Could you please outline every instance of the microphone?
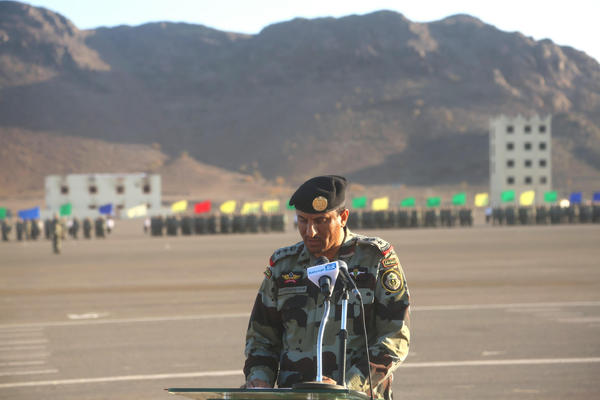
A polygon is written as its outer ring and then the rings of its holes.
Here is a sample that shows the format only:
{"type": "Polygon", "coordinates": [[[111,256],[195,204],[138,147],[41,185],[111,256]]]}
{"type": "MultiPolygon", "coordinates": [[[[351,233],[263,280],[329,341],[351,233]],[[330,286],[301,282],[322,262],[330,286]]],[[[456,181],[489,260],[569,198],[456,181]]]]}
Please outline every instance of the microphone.
{"type": "Polygon", "coordinates": [[[324,256],[316,260],[316,265],[307,269],[307,278],[316,285],[320,287],[322,293],[326,298],[330,298],[339,272],[338,262],[331,262],[324,256]]]}
{"type": "Polygon", "coordinates": [[[339,270],[344,282],[347,289],[352,289],[352,292],[360,299],[361,295],[358,289],[354,280],[350,275],[346,261],[340,260],[335,262],[339,265],[338,266],[339,270]]]}

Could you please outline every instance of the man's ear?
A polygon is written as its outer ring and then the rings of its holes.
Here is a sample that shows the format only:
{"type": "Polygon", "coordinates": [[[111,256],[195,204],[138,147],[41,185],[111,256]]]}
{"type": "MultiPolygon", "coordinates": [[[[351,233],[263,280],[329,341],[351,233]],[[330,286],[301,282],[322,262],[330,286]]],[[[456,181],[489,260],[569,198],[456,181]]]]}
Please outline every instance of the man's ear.
{"type": "Polygon", "coordinates": [[[344,211],[343,211],[339,214],[341,226],[344,227],[345,227],[348,219],[349,214],[349,210],[348,209],[344,209],[344,211]]]}

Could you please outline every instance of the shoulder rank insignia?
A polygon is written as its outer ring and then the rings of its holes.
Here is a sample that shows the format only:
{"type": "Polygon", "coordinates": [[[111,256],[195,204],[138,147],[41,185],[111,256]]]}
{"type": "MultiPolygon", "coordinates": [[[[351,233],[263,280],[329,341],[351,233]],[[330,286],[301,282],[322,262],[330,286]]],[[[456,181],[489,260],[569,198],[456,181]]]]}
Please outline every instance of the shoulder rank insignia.
{"type": "Polygon", "coordinates": [[[272,276],[272,272],[271,267],[267,267],[265,271],[264,270],[264,274],[266,278],[266,279],[270,279],[272,276]]]}
{"type": "Polygon", "coordinates": [[[271,257],[269,261],[271,267],[275,266],[275,263],[282,259],[291,255],[297,254],[301,252],[303,248],[303,242],[299,242],[294,245],[286,247],[281,248],[275,251],[271,257]]]}
{"type": "Polygon", "coordinates": [[[400,271],[396,269],[390,269],[383,273],[381,280],[382,285],[386,290],[390,292],[395,293],[402,291],[404,287],[404,281],[402,275],[400,271]]]}

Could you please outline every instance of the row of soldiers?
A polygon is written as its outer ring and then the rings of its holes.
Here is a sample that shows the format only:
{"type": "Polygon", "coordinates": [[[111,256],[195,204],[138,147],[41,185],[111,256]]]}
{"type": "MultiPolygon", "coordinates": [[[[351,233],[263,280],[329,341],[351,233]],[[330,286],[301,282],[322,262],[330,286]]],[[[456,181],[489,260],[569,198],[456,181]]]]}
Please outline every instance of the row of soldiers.
{"type": "Polygon", "coordinates": [[[15,238],[17,241],[30,240],[37,240],[43,234],[46,239],[52,240],[55,230],[56,223],[61,224],[61,232],[60,239],[65,239],[67,234],[74,239],[78,239],[79,231],[81,227],[83,233],[83,237],[87,239],[92,238],[92,231],[97,238],[104,238],[106,233],[110,233],[115,223],[110,218],[106,221],[103,217],[99,217],[94,220],[88,217],[81,221],[77,218],[71,218],[67,220],[63,218],[54,217],[56,218],[43,220],[38,219],[28,220],[17,219],[14,223],[9,219],[4,219],[0,221],[2,237],[2,241],[10,241],[10,235],[14,228],[15,238]]]}
{"type": "Polygon", "coordinates": [[[286,220],[286,216],[282,214],[268,215],[259,215],[251,214],[249,215],[231,215],[187,216],[180,217],[178,216],[157,216],[147,219],[144,224],[144,231],[154,236],[161,236],[165,234],[169,236],[183,235],[222,234],[238,233],[281,232],[285,232],[286,220]]]}
{"type": "Polygon", "coordinates": [[[401,210],[395,211],[391,210],[381,211],[351,211],[349,215],[348,226],[351,230],[362,229],[383,229],[404,228],[433,227],[473,226],[473,219],[471,209],[460,209],[460,210],[449,209],[409,210],[401,210]]]}
{"type": "Polygon", "coordinates": [[[535,208],[525,207],[517,207],[494,208],[490,216],[492,224],[497,225],[514,225],[518,224],[523,225],[536,224],[540,225],[551,224],[597,223],[600,223],[600,205],[574,205],[567,207],[553,206],[549,208],[541,206],[535,208]]]}

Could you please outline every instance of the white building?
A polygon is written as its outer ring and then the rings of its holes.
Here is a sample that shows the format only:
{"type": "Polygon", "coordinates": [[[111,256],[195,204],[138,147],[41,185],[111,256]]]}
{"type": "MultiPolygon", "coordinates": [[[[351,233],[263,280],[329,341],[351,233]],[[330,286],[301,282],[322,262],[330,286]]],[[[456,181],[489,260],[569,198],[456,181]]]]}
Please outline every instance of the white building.
{"type": "Polygon", "coordinates": [[[535,203],[543,203],[544,192],[552,190],[551,147],[551,115],[543,117],[535,116],[528,118],[519,115],[513,118],[502,115],[490,121],[489,141],[490,147],[490,202],[493,207],[501,204],[501,193],[506,190],[514,190],[517,202],[521,193],[530,190],[535,190],[535,203]]]}
{"type": "Polygon", "coordinates": [[[61,206],[68,203],[72,204],[72,215],[78,217],[94,217],[99,215],[99,208],[108,204],[113,204],[113,214],[119,216],[129,208],[143,204],[147,204],[149,214],[154,210],[161,210],[161,175],[152,175],[141,173],[134,174],[83,174],[55,175],[45,176],[46,207],[51,213],[59,212],[61,206]]]}

